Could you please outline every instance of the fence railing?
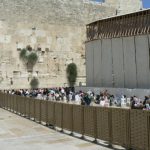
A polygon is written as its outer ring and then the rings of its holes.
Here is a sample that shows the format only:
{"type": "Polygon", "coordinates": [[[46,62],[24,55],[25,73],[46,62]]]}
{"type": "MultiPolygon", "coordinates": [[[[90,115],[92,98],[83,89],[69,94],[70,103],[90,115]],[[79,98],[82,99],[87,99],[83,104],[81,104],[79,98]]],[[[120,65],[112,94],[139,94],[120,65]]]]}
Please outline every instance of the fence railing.
{"type": "Polygon", "coordinates": [[[150,150],[150,112],[148,111],[137,110],[133,110],[117,108],[109,108],[89,106],[84,106],[68,104],[49,101],[40,100],[24,97],[19,96],[0,93],[0,107],[8,110],[17,114],[34,120],[37,122],[44,122],[49,125],[70,131],[73,133],[78,133],[82,135],[93,137],[93,138],[102,140],[107,141],[111,144],[117,144],[123,146],[127,148],[132,148],[138,150],[150,150]]]}
{"type": "Polygon", "coordinates": [[[101,39],[116,38],[120,37],[124,37],[140,35],[150,34],[150,9],[146,10],[133,13],[115,17],[103,19],[104,20],[99,20],[90,24],[87,25],[87,42],[89,41],[101,39]]]}

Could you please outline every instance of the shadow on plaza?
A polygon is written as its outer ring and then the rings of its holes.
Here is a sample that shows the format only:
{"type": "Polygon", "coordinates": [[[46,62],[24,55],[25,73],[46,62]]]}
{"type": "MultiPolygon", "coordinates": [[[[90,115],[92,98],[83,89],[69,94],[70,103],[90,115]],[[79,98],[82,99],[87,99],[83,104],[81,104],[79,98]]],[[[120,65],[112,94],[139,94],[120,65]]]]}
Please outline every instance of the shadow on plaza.
{"type": "MultiPolygon", "coordinates": [[[[124,150],[126,149],[122,146],[121,148],[116,148],[116,146],[117,146],[121,147],[119,145],[115,145],[108,143],[110,142],[99,140],[100,139],[95,139],[91,137],[87,136],[84,136],[80,134],[76,133],[73,132],[73,133],[70,131],[61,129],[61,128],[53,126],[54,125],[47,125],[46,123],[37,121],[33,118],[28,118],[30,117],[23,116],[19,114],[17,114],[14,112],[13,112],[15,115],[20,116],[30,121],[36,122],[37,123],[43,126],[56,131],[57,132],[61,132],[59,133],[64,134],[78,139],[91,143],[107,148],[111,149],[112,150],[124,150]]],[[[8,110],[9,111],[12,113],[12,111],[8,110]]],[[[132,150],[134,149],[130,149],[128,150],[132,150]]]]}
{"type": "Polygon", "coordinates": [[[115,145],[115,146],[111,144],[108,142],[92,138],[93,137],[84,136],[80,134],[76,133],[72,133],[71,131],[65,130],[60,129],[62,128],[55,127],[52,125],[47,125],[40,123],[41,125],[45,126],[50,129],[52,129],[56,131],[62,133],[60,134],[64,134],[78,139],[91,143],[101,146],[107,148],[114,150],[125,150],[125,149],[124,147],[120,148],[119,148],[114,147],[119,145],[115,145]]]}

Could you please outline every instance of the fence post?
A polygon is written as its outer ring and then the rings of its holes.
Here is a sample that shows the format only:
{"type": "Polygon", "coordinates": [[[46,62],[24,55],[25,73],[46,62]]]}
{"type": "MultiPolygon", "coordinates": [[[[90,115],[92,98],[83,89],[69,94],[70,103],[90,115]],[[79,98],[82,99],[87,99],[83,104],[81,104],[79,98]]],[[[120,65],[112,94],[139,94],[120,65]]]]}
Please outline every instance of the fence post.
{"type": "Polygon", "coordinates": [[[130,119],[130,110],[128,110],[128,112],[127,116],[128,114],[127,119],[127,139],[128,137],[127,142],[127,147],[125,148],[130,149],[131,147],[131,132],[130,128],[131,130],[130,119]]]}
{"type": "Polygon", "coordinates": [[[14,94],[12,97],[12,111],[14,114],[14,94]]]}
{"type": "Polygon", "coordinates": [[[33,102],[34,113],[33,117],[33,121],[35,121],[35,100],[36,102],[35,98],[33,102]]]}
{"type": "Polygon", "coordinates": [[[3,96],[1,91],[0,96],[0,106],[2,109],[2,100],[3,96]]]}
{"type": "Polygon", "coordinates": [[[81,139],[84,139],[84,110],[85,106],[81,106],[82,108],[82,134],[81,139]]]}
{"type": "Polygon", "coordinates": [[[53,121],[53,129],[55,129],[55,104],[54,102],[54,106],[53,113],[54,115],[53,118],[54,116],[53,121]]]}
{"type": "Polygon", "coordinates": [[[112,147],[112,109],[110,107],[109,112],[108,116],[109,115],[108,117],[109,121],[109,147],[112,147]]]}
{"type": "Polygon", "coordinates": [[[16,110],[16,114],[18,114],[18,96],[16,94],[16,107],[17,105],[16,110]]]}
{"type": "Polygon", "coordinates": [[[41,123],[41,99],[40,102],[40,107],[39,111],[40,111],[39,124],[41,123]]]}
{"type": "Polygon", "coordinates": [[[72,115],[71,120],[71,131],[70,135],[73,136],[73,106],[72,104],[71,111],[71,117],[72,115]]]}
{"type": "Polygon", "coordinates": [[[17,104],[16,99],[16,95],[14,95],[14,113],[16,113],[17,104]]]}
{"type": "Polygon", "coordinates": [[[6,109],[6,93],[4,96],[4,109],[6,109]]]}
{"type": "Polygon", "coordinates": [[[25,117],[27,116],[26,105],[26,97],[22,97],[23,101],[23,112],[22,116],[25,117]]]}
{"type": "Polygon", "coordinates": [[[48,100],[46,100],[46,126],[48,126],[48,100]]]}
{"type": "Polygon", "coordinates": [[[97,114],[96,107],[94,107],[94,115],[95,113],[94,118],[94,133],[95,131],[94,136],[95,140],[92,142],[97,143],[97,114]]]}
{"type": "Polygon", "coordinates": [[[27,118],[30,119],[30,102],[28,97],[27,100],[28,106],[27,104],[28,108],[28,110],[26,106],[27,112],[27,118]]]}
{"type": "Polygon", "coordinates": [[[62,107],[61,110],[62,110],[61,117],[61,128],[62,128],[60,132],[63,132],[63,102],[61,106],[62,107]]]}

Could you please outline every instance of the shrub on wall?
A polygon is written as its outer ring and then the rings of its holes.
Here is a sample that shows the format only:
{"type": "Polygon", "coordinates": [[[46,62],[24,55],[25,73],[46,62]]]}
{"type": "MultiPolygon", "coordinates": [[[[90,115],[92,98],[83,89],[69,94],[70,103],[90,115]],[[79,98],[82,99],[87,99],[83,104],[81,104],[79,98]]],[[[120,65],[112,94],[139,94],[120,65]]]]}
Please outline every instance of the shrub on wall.
{"type": "Polygon", "coordinates": [[[34,52],[30,53],[27,57],[28,63],[29,64],[33,66],[35,65],[38,59],[38,57],[36,53],[34,52]]]}
{"type": "Polygon", "coordinates": [[[21,60],[26,61],[27,59],[27,50],[26,49],[22,49],[19,56],[21,60]]]}
{"type": "Polygon", "coordinates": [[[32,71],[34,66],[36,63],[38,59],[38,56],[36,52],[31,52],[31,50],[32,48],[28,46],[27,45],[26,49],[22,49],[19,56],[22,61],[25,61],[23,62],[27,65],[27,69],[31,71],[32,71]]]}
{"type": "Polygon", "coordinates": [[[39,80],[37,78],[33,78],[30,82],[30,86],[33,90],[34,89],[38,88],[39,84],[39,80]]]}
{"type": "Polygon", "coordinates": [[[75,85],[77,76],[77,67],[75,63],[70,63],[67,67],[66,71],[67,75],[67,79],[70,87],[73,87],[75,85]]]}

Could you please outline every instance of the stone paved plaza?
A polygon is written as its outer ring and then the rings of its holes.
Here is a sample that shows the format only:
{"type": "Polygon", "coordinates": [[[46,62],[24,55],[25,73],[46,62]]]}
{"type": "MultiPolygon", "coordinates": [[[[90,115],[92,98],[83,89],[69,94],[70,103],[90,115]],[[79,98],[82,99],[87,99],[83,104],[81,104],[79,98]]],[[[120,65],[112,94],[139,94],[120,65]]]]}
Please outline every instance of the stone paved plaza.
{"type": "MultiPolygon", "coordinates": [[[[0,150],[67,150],[65,149],[72,150],[109,150],[110,148],[104,146],[93,144],[93,143],[82,140],[79,139],[56,131],[48,128],[39,124],[9,112],[2,109],[0,109],[0,147],[1,145],[0,150]]],[[[124,150],[122,149],[124,148],[116,147],[112,149],[124,150]]]]}

